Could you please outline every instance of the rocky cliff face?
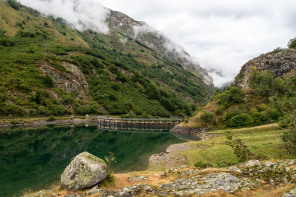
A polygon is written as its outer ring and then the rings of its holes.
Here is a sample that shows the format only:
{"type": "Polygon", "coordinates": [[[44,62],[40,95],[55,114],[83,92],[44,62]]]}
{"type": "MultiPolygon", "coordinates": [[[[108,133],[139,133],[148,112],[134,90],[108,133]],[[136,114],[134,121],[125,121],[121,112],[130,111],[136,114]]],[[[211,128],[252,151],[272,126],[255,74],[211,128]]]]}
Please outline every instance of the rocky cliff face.
{"type": "Polygon", "coordinates": [[[235,85],[236,85],[244,89],[248,89],[249,76],[254,66],[257,67],[258,72],[259,71],[270,70],[275,76],[280,77],[285,77],[295,73],[296,69],[296,50],[294,49],[289,49],[278,52],[271,52],[260,56],[251,60],[244,65],[235,80],[235,85]]]}
{"type": "Polygon", "coordinates": [[[193,62],[191,57],[183,48],[167,38],[160,32],[150,26],[144,22],[140,22],[135,20],[124,14],[116,11],[111,10],[109,16],[106,21],[110,29],[121,33],[125,35],[130,39],[134,39],[135,41],[139,41],[147,46],[153,50],[156,50],[160,52],[162,56],[175,61],[186,67],[188,69],[196,73],[201,76],[204,82],[208,85],[213,85],[213,79],[208,75],[207,71],[198,64],[193,62]]]}
{"type": "Polygon", "coordinates": [[[65,67],[66,71],[66,72],[56,69],[51,65],[48,63],[41,64],[39,68],[45,75],[49,75],[53,80],[55,84],[55,87],[59,88],[65,91],[74,93],[76,98],[81,100],[86,101],[90,98],[88,98],[89,89],[88,84],[83,73],[82,72],[76,65],[66,62],[62,62],[61,64],[65,67]]]}

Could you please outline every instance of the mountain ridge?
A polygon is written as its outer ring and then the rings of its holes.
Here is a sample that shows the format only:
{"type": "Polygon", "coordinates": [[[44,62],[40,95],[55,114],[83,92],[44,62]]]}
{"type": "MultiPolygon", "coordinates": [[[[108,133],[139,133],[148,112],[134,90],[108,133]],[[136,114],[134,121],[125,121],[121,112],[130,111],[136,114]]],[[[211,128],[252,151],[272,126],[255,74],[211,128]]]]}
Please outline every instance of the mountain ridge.
{"type": "Polygon", "coordinates": [[[117,31],[123,33],[132,38],[140,41],[151,48],[160,51],[162,55],[171,60],[173,60],[183,65],[188,69],[195,72],[203,77],[205,83],[209,85],[213,85],[213,79],[208,75],[207,71],[198,64],[194,63],[190,55],[179,45],[173,42],[160,32],[147,24],[146,22],[141,21],[137,21],[131,18],[125,14],[118,11],[111,10],[106,20],[108,24],[109,28],[117,31]]]}
{"type": "Polygon", "coordinates": [[[202,76],[192,72],[179,63],[163,56],[161,52],[151,48],[144,43],[125,34],[111,29],[109,35],[89,30],[81,32],[69,27],[64,19],[43,15],[37,11],[17,3],[17,10],[6,2],[0,1],[0,8],[0,42],[1,68],[0,73],[1,77],[0,84],[1,93],[0,98],[0,116],[47,116],[52,115],[57,116],[73,114],[102,114],[125,115],[125,117],[162,117],[190,115],[196,109],[196,105],[206,102],[214,91],[214,87],[205,83],[202,76]]]}

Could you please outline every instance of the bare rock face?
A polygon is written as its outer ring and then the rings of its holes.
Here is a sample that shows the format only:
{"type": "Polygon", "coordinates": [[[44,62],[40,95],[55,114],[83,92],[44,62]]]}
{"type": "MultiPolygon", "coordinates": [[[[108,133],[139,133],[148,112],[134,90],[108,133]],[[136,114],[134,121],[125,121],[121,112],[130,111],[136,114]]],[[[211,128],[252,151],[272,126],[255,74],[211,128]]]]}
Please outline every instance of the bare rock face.
{"type": "Polygon", "coordinates": [[[104,180],[107,176],[107,166],[104,161],[97,157],[87,152],[83,152],[74,158],[71,162],[67,167],[61,177],[61,183],[62,187],[67,189],[70,190],[79,190],[91,187],[99,183],[104,180]]]}
{"type": "Polygon", "coordinates": [[[75,94],[76,98],[84,101],[88,100],[89,87],[84,75],[80,69],[75,65],[67,62],[62,62],[61,65],[67,70],[65,71],[61,71],[55,68],[48,63],[43,63],[45,64],[40,65],[39,69],[46,75],[49,75],[53,80],[56,87],[68,92],[72,92],[75,94]]]}
{"type": "Polygon", "coordinates": [[[235,85],[240,87],[244,89],[248,89],[249,77],[253,67],[256,67],[258,71],[270,70],[276,77],[286,77],[296,72],[295,70],[296,68],[296,50],[294,49],[286,49],[286,50],[264,54],[247,62],[241,69],[240,73],[238,75],[235,80],[235,85]]]}

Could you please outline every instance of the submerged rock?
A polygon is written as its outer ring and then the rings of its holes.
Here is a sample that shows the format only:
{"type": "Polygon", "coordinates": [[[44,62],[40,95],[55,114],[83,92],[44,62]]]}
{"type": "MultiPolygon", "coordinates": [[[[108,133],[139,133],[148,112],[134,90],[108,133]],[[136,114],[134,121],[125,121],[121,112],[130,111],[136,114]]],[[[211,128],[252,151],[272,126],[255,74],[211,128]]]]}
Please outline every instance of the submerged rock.
{"type": "Polygon", "coordinates": [[[67,167],[61,177],[61,183],[62,187],[71,190],[79,190],[91,187],[99,183],[104,180],[107,176],[107,166],[104,161],[97,157],[87,152],[83,152],[74,158],[71,162],[67,167]]]}

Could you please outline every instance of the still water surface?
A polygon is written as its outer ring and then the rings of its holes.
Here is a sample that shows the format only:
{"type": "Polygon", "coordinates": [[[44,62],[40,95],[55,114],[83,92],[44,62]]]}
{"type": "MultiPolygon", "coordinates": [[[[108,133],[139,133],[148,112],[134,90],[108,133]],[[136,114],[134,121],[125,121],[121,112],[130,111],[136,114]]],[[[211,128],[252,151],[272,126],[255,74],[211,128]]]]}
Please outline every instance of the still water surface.
{"type": "Polygon", "coordinates": [[[167,132],[153,132],[155,133],[133,132],[105,131],[94,126],[78,126],[74,127],[50,127],[35,129],[12,129],[8,131],[0,131],[0,197],[18,195],[23,191],[28,189],[37,190],[48,186],[59,181],[60,176],[73,157],[82,152],[87,151],[101,158],[103,158],[111,152],[115,154],[116,160],[114,167],[115,172],[124,172],[140,170],[145,170],[148,166],[148,160],[150,155],[164,151],[169,145],[183,142],[181,139],[167,132]]]}

